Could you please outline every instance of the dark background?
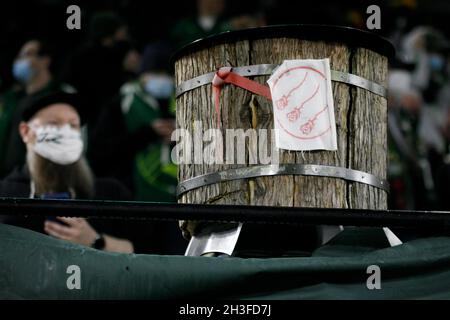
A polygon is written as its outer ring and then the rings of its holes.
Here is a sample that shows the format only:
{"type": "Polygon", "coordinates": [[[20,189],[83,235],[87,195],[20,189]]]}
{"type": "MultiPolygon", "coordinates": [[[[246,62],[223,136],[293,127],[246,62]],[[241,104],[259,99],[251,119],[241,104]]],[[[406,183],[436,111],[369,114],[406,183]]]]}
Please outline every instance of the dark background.
{"type": "MultiPolygon", "coordinates": [[[[65,56],[81,44],[87,32],[87,23],[93,14],[103,11],[114,11],[124,18],[128,25],[132,36],[138,45],[142,45],[150,41],[165,38],[178,20],[195,13],[195,0],[174,1],[102,0],[91,1],[39,0],[0,1],[0,91],[11,85],[11,63],[18,50],[25,40],[38,36],[47,38],[51,42],[57,44],[57,56],[65,56]],[[67,7],[72,4],[80,5],[82,16],[82,30],[70,30],[66,29],[67,7]]],[[[450,2],[446,0],[402,0],[380,1],[367,0],[353,1],[336,1],[324,0],[311,2],[307,1],[277,0],[228,0],[227,5],[226,16],[231,17],[239,14],[263,12],[269,25],[291,23],[334,24],[365,28],[366,8],[373,3],[381,6],[382,28],[378,33],[387,36],[394,28],[398,17],[404,16],[408,17],[408,25],[425,24],[435,26],[446,34],[450,34],[450,25],[447,20],[450,15],[450,2]]]]}

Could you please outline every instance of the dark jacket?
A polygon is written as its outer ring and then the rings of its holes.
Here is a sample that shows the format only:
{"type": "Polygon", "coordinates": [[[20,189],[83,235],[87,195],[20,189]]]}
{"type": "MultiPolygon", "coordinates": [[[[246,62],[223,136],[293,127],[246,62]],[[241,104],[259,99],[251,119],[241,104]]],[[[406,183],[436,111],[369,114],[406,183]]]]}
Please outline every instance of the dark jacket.
{"type": "Polygon", "coordinates": [[[151,128],[150,124],[142,127],[132,133],[128,132],[124,118],[121,109],[121,97],[119,95],[102,109],[98,123],[94,129],[92,135],[88,150],[88,159],[96,175],[101,177],[112,176],[116,178],[134,192],[133,187],[133,166],[135,157],[137,153],[147,147],[149,143],[157,141],[158,137],[155,131],[151,128]],[[110,161],[107,159],[115,159],[115,161],[110,161]]]}
{"type": "Polygon", "coordinates": [[[122,67],[124,58],[129,48],[127,44],[123,43],[118,44],[113,47],[106,47],[94,42],[89,42],[84,45],[77,51],[73,55],[68,61],[62,75],[63,80],[76,88],[79,93],[86,99],[87,103],[85,112],[88,116],[88,124],[92,126],[96,123],[100,111],[100,107],[112,99],[119,90],[121,85],[126,81],[126,74],[122,67]]]}

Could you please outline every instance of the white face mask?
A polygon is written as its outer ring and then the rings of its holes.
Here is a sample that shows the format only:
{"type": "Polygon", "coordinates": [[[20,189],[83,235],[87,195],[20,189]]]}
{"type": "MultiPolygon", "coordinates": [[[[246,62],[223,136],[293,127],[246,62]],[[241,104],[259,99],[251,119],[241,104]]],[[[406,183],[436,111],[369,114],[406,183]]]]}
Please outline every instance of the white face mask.
{"type": "Polygon", "coordinates": [[[36,141],[33,147],[34,152],[35,152],[46,159],[54,163],[61,165],[68,165],[74,163],[80,159],[83,151],[83,143],[80,132],[70,127],[70,125],[65,125],[61,127],[53,126],[43,126],[32,128],[36,135],[36,141]]]}

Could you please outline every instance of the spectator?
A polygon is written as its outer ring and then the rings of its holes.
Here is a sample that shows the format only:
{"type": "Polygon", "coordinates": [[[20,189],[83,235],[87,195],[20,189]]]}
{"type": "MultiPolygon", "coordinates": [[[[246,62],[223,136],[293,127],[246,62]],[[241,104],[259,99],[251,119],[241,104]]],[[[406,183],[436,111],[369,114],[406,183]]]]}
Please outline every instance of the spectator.
{"type": "MultiPolygon", "coordinates": [[[[20,134],[27,151],[26,164],[21,170],[17,169],[0,183],[0,196],[13,197],[50,198],[78,199],[127,200],[130,196],[128,191],[120,184],[114,180],[94,178],[90,168],[82,155],[83,147],[80,132],[83,117],[80,118],[81,103],[79,98],[75,95],[62,92],[54,92],[29,101],[22,115],[22,121],[19,128],[20,134]]],[[[58,217],[53,221],[38,218],[6,217],[3,222],[31,229],[38,232],[45,232],[57,238],[80,244],[110,251],[129,253],[136,251],[143,241],[139,242],[139,237],[146,234],[145,230],[139,230],[130,222],[121,222],[120,227],[100,221],[77,218],[66,218],[58,217]]]]}
{"type": "Polygon", "coordinates": [[[252,28],[263,27],[267,25],[267,24],[264,12],[260,12],[253,14],[249,13],[245,13],[238,15],[234,17],[230,20],[230,25],[233,31],[234,30],[239,30],[243,29],[252,28]]]}
{"type": "Polygon", "coordinates": [[[407,71],[393,70],[390,76],[390,90],[391,96],[389,100],[389,154],[389,165],[388,172],[391,188],[391,194],[389,198],[389,207],[392,209],[414,209],[418,207],[423,207],[423,203],[420,203],[425,192],[422,175],[419,162],[419,147],[418,126],[422,100],[420,94],[415,90],[411,89],[407,83],[411,82],[410,75],[407,71]],[[395,88],[396,84],[401,85],[402,88],[395,88]]]}
{"type": "Polygon", "coordinates": [[[161,43],[156,43],[146,47],[143,57],[141,70],[139,78],[126,84],[122,87],[120,96],[103,110],[89,152],[94,170],[98,174],[102,176],[113,176],[119,179],[134,191],[136,200],[173,202],[176,183],[176,168],[170,161],[170,138],[175,126],[173,115],[173,103],[174,83],[173,78],[169,73],[169,59],[171,51],[169,47],[161,43]],[[113,158],[117,160],[113,162],[107,160],[113,158]]]}
{"type": "Polygon", "coordinates": [[[226,31],[230,30],[229,24],[223,19],[223,15],[225,8],[225,0],[197,0],[197,11],[195,16],[187,18],[178,22],[172,31],[172,40],[177,47],[181,47],[195,40],[226,31]]]}
{"type": "Polygon", "coordinates": [[[135,64],[136,59],[135,55],[128,55],[131,49],[126,23],[115,14],[107,12],[96,14],[92,19],[90,23],[88,39],[86,43],[70,58],[66,68],[63,72],[63,79],[77,89],[80,94],[84,96],[89,103],[89,108],[86,112],[88,124],[88,128],[94,128],[102,105],[111,100],[117,93],[120,87],[127,79],[128,72],[132,70],[135,64]]]}
{"type": "MultiPolygon", "coordinates": [[[[134,191],[135,199],[141,201],[168,202],[175,202],[175,190],[177,182],[177,168],[170,160],[170,143],[171,135],[176,126],[173,118],[174,104],[174,81],[169,72],[170,68],[169,58],[172,51],[168,45],[158,42],[147,46],[143,54],[141,69],[139,77],[123,86],[119,97],[105,108],[102,113],[89,151],[94,170],[98,175],[117,177],[134,191]]],[[[159,243],[170,253],[182,254],[186,245],[179,234],[176,224],[162,223],[158,225],[159,237],[159,243]]]]}
{"type": "Polygon", "coordinates": [[[55,80],[51,71],[53,56],[50,46],[42,40],[34,39],[25,42],[17,55],[12,68],[13,75],[17,82],[13,87],[5,92],[0,98],[0,177],[4,176],[12,170],[16,165],[23,165],[25,158],[25,149],[22,144],[17,129],[20,122],[20,117],[27,99],[56,90],[63,90],[72,93],[74,89],[67,85],[55,80]]]}

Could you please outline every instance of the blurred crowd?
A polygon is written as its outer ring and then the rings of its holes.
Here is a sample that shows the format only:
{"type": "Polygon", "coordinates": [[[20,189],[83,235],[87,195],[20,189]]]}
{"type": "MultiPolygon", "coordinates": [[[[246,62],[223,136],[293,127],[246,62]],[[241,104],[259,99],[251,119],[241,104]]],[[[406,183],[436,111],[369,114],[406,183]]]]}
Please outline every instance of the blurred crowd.
{"type": "MultiPolygon", "coordinates": [[[[225,18],[226,0],[197,0],[195,15],[176,21],[167,37],[138,46],[134,42],[127,21],[114,12],[98,12],[90,18],[86,39],[72,52],[67,53],[60,65],[55,64],[55,45],[43,37],[28,38],[21,46],[10,68],[14,84],[0,92],[0,196],[52,199],[130,200],[164,202],[176,202],[175,191],[177,183],[177,168],[170,160],[171,145],[170,136],[175,127],[174,77],[170,57],[176,49],[197,39],[225,31],[268,25],[266,14],[256,10],[225,18]]],[[[391,185],[389,204],[390,209],[418,209],[450,210],[450,200],[447,185],[450,181],[450,44],[443,32],[431,27],[418,25],[410,26],[399,17],[389,37],[397,49],[397,56],[391,66],[389,81],[389,165],[388,174],[391,185]]],[[[48,217],[41,219],[0,217],[4,222],[46,233],[58,238],[108,251],[166,254],[183,254],[186,246],[175,223],[130,221],[115,223],[75,218],[48,217]]],[[[361,16],[350,11],[347,17],[351,25],[363,28],[361,16]]]]}
{"type": "MultiPolygon", "coordinates": [[[[32,38],[25,41],[18,52],[11,67],[15,83],[0,94],[0,196],[48,199],[81,199],[168,202],[176,202],[177,168],[171,161],[171,135],[175,127],[174,78],[170,58],[175,49],[197,39],[225,31],[265,25],[264,18],[258,14],[245,14],[224,20],[225,0],[198,0],[196,15],[179,21],[173,27],[168,38],[148,43],[140,49],[134,44],[126,21],[114,12],[101,12],[92,16],[86,40],[77,49],[66,56],[60,70],[54,70],[54,43],[49,43],[46,38],[32,38]]],[[[3,217],[3,222],[46,233],[57,238],[109,251],[169,254],[183,254],[187,244],[183,239],[176,223],[128,221],[118,223],[89,219],[54,217],[41,218],[3,217]]]]}
{"type": "Polygon", "coordinates": [[[450,179],[450,43],[443,33],[433,27],[423,26],[415,26],[408,30],[404,30],[405,21],[399,18],[398,27],[391,35],[391,40],[397,49],[397,58],[391,64],[389,79],[389,111],[388,115],[389,149],[389,167],[388,174],[391,184],[391,191],[389,205],[391,209],[433,210],[450,210],[449,186],[450,179]]]}

